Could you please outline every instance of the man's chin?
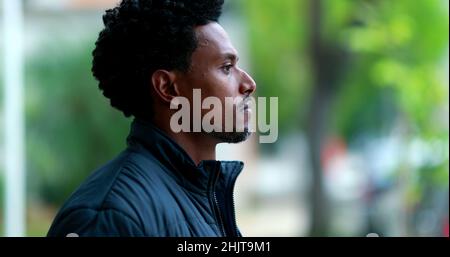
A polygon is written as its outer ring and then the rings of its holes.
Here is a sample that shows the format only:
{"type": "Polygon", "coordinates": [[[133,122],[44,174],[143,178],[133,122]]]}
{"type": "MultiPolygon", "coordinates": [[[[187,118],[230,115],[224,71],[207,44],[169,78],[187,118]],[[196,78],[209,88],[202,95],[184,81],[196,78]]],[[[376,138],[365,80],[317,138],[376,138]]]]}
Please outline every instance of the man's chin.
{"type": "Polygon", "coordinates": [[[238,143],[242,142],[246,140],[250,137],[251,133],[248,129],[245,129],[244,132],[214,132],[208,133],[218,140],[223,143],[238,143]]]}

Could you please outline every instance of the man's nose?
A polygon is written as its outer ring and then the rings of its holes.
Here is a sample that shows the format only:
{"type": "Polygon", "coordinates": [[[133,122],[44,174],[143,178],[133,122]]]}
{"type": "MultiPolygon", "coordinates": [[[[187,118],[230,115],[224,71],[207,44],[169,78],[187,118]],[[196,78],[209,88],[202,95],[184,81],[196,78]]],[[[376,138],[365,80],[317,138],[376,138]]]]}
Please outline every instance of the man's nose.
{"type": "Polygon", "coordinates": [[[256,83],[252,77],[246,72],[243,70],[241,70],[242,75],[242,79],[240,84],[240,88],[239,89],[241,94],[247,95],[251,95],[256,89],[256,83]]]}

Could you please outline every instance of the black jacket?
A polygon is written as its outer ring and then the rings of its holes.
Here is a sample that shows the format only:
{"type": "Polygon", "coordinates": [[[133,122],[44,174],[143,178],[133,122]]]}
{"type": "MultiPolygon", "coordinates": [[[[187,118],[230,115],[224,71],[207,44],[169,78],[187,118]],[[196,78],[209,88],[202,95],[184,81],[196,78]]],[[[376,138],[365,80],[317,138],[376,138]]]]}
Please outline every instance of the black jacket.
{"type": "Polygon", "coordinates": [[[179,237],[241,236],[235,221],[233,190],[236,179],[243,167],[243,162],[203,161],[197,166],[184,150],[160,130],[149,123],[136,120],[132,124],[130,134],[127,139],[128,147],[117,157],[96,171],[70,196],[57,215],[49,231],[47,236],[64,236],[74,232],[80,236],[159,236],[179,237]]]}

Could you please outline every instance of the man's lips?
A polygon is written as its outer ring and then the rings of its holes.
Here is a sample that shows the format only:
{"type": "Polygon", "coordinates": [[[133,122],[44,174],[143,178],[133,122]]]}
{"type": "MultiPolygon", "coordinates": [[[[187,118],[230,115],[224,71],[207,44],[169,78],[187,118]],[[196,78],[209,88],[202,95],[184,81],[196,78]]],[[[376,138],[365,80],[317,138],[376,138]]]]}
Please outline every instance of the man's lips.
{"type": "Polygon", "coordinates": [[[241,109],[244,111],[250,111],[251,113],[251,109],[249,105],[247,104],[245,104],[241,109]]]}
{"type": "Polygon", "coordinates": [[[251,113],[252,111],[251,107],[250,102],[248,99],[244,99],[239,105],[239,110],[246,113],[251,113]]]}
{"type": "Polygon", "coordinates": [[[252,112],[252,110],[249,105],[245,105],[243,109],[243,110],[246,115],[250,115],[252,112]]]}

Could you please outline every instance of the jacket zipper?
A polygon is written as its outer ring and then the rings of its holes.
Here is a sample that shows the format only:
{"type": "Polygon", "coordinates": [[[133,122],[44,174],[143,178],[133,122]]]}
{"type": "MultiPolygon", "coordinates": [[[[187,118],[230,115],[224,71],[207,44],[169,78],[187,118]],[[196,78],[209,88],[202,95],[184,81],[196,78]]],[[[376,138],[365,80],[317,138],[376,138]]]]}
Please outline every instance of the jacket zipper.
{"type": "MultiPolygon", "coordinates": [[[[229,193],[228,196],[231,195],[231,199],[229,197],[225,197],[224,201],[231,200],[231,202],[232,212],[231,211],[232,216],[230,221],[234,223],[229,225],[234,229],[234,231],[230,231],[232,234],[228,236],[238,237],[240,236],[236,220],[236,211],[234,197],[234,183],[228,187],[231,190],[226,193],[229,193]]],[[[217,172],[216,176],[213,181],[214,181],[212,190],[213,194],[214,203],[217,214],[217,217],[218,221],[222,234],[226,237],[227,235],[221,211],[217,197],[215,189],[215,183],[218,178],[217,172]]],[[[229,203],[223,203],[225,204],[225,208],[229,208],[231,206],[227,204],[229,203]]],[[[229,214],[230,209],[225,211],[227,211],[225,215],[229,214]]]]}
{"type": "Polygon", "coordinates": [[[236,211],[234,197],[234,191],[233,189],[232,196],[232,204],[233,214],[232,212],[233,216],[232,219],[234,223],[235,235],[237,237],[239,237],[239,233],[237,225],[236,216],[236,211]]]}
{"type": "Polygon", "coordinates": [[[219,221],[219,225],[221,229],[221,231],[224,237],[226,236],[225,227],[224,228],[223,218],[222,220],[219,204],[217,198],[216,193],[217,192],[213,191],[213,194],[215,206],[217,212],[217,216],[219,221]]]}
{"type": "Polygon", "coordinates": [[[216,218],[220,227],[220,231],[221,231],[223,237],[226,237],[226,233],[225,228],[221,214],[221,212],[218,200],[216,194],[216,188],[215,190],[217,180],[218,180],[219,173],[218,170],[217,163],[214,168],[214,172],[212,177],[210,181],[210,189],[212,192],[212,201],[214,206],[213,207],[215,210],[216,214],[216,218]]]}

